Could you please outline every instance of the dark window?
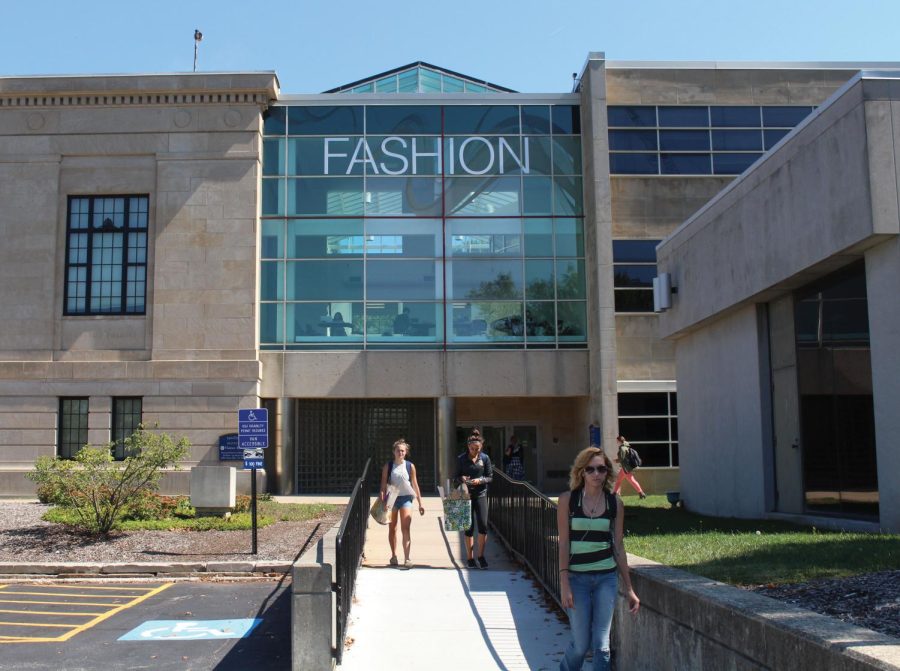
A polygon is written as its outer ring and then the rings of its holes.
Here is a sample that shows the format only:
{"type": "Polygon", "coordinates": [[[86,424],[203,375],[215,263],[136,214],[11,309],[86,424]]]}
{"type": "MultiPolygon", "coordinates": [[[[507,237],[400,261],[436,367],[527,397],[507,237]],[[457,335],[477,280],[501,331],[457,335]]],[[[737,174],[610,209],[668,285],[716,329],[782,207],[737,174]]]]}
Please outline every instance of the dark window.
{"type": "Polygon", "coordinates": [[[754,163],[763,154],[753,153],[733,153],[729,154],[713,154],[714,173],[718,175],[736,175],[742,173],[754,163]]]}
{"type": "Polygon", "coordinates": [[[284,135],[286,128],[286,117],[287,107],[282,107],[274,106],[269,108],[263,113],[264,125],[264,135],[284,135]]]}
{"type": "Polygon", "coordinates": [[[768,106],[762,108],[763,127],[786,127],[791,128],[795,126],[808,116],[814,108],[802,106],[768,106]]]}
{"type": "Polygon", "coordinates": [[[522,133],[527,134],[540,134],[545,135],[550,134],[550,110],[549,106],[522,106],[522,133]]]}
{"type": "Polygon", "coordinates": [[[656,274],[656,257],[655,248],[660,240],[613,240],[613,249],[615,300],[615,312],[653,312],[653,298],[652,281],[656,274]]]}
{"type": "Polygon", "coordinates": [[[580,109],[578,106],[564,105],[556,105],[552,107],[552,134],[580,134],[580,109]]]}
{"type": "Polygon", "coordinates": [[[660,133],[660,149],[664,151],[709,151],[710,147],[710,139],[708,130],[662,130],[660,133]]]}
{"type": "Polygon", "coordinates": [[[659,174],[658,159],[658,155],[654,153],[634,153],[622,154],[612,153],[609,155],[610,163],[610,174],[659,174]]]}
{"type": "Polygon", "coordinates": [[[711,170],[710,165],[710,158],[709,154],[660,154],[660,160],[661,170],[662,174],[678,174],[695,175],[710,174],[711,170]]]}
{"type": "Polygon", "coordinates": [[[68,212],[65,299],[64,315],[95,314],[145,314],[147,252],[148,196],[105,196],[101,197],[70,197],[68,212]]]}
{"type": "Polygon", "coordinates": [[[709,126],[709,108],[705,106],[692,107],[690,106],[660,106],[658,109],[660,127],[698,127],[705,128],[709,126]]]}
{"type": "Polygon", "coordinates": [[[510,105],[498,106],[470,105],[461,105],[457,106],[444,106],[444,133],[449,134],[471,134],[475,135],[490,134],[519,134],[519,107],[510,105]]]}
{"type": "Polygon", "coordinates": [[[113,455],[116,460],[122,460],[126,457],[125,442],[140,426],[142,414],[142,398],[113,398],[111,440],[114,444],[113,449],[113,455]]]}
{"type": "Polygon", "coordinates": [[[61,398],[59,406],[58,447],[58,454],[61,458],[70,459],[88,443],[88,398],[61,398]]]}
{"type": "Polygon", "coordinates": [[[610,130],[609,135],[609,146],[610,150],[656,151],[658,147],[657,142],[657,134],[655,130],[610,130]]]}
{"type": "Polygon", "coordinates": [[[608,106],[608,127],[651,127],[656,125],[656,108],[652,106],[608,106]]]}
{"type": "Polygon", "coordinates": [[[363,131],[363,107],[359,106],[290,106],[288,110],[288,135],[361,135],[363,131]]]}
{"type": "Polygon", "coordinates": [[[791,131],[787,129],[777,129],[773,130],[767,129],[763,131],[764,135],[764,149],[767,150],[771,149],[774,145],[791,131]]]}
{"type": "Polygon", "coordinates": [[[677,420],[676,394],[672,392],[642,392],[638,393],[618,393],[619,432],[639,451],[643,466],[669,467],[678,465],[677,420]]]}
{"type": "Polygon", "coordinates": [[[441,108],[437,106],[379,106],[371,105],[366,107],[366,131],[368,135],[378,134],[395,135],[440,134],[441,130],[441,108]]]}
{"type": "Polygon", "coordinates": [[[710,108],[711,126],[716,127],[760,127],[761,120],[760,115],[760,108],[756,106],[714,106],[710,108]]]}
{"type": "Polygon", "coordinates": [[[762,136],[760,130],[712,130],[712,141],[713,149],[719,151],[760,151],[762,148],[762,136]]]}

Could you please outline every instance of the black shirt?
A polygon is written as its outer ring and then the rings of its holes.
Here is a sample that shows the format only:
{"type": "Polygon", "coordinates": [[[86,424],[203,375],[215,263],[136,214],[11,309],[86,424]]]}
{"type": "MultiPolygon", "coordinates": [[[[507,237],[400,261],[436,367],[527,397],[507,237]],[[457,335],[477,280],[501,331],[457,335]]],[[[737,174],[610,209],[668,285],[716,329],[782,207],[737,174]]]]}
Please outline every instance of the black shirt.
{"type": "Polygon", "coordinates": [[[492,466],[489,456],[480,452],[480,458],[473,463],[469,455],[468,451],[458,455],[457,462],[457,472],[456,476],[457,480],[461,480],[462,476],[468,476],[469,480],[476,479],[481,479],[482,483],[478,485],[467,485],[471,499],[486,496],[487,492],[487,485],[492,481],[492,466]]]}

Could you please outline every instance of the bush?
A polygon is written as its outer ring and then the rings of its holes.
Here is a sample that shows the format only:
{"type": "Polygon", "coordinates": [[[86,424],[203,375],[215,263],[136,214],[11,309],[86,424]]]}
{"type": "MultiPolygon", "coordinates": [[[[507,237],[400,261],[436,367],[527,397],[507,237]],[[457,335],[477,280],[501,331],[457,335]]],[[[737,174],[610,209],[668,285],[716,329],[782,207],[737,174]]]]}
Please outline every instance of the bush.
{"type": "MultiPolygon", "coordinates": [[[[251,518],[248,513],[241,513],[226,519],[219,517],[183,518],[176,517],[159,520],[121,520],[118,526],[122,531],[208,531],[212,530],[223,531],[239,531],[252,529],[251,518]]],[[[41,518],[46,521],[81,528],[80,519],[72,508],[58,506],[50,509],[41,518]]],[[[266,515],[259,515],[258,520],[258,527],[263,528],[276,522],[276,518],[266,515]]]]}
{"type": "Polygon", "coordinates": [[[164,496],[146,490],[129,503],[122,519],[135,520],[157,520],[166,519],[177,516],[186,517],[193,517],[195,511],[189,504],[189,496],[164,496]]]}
{"type": "Polygon", "coordinates": [[[191,443],[184,437],[175,442],[166,434],[150,433],[141,427],[125,441],[126,460],[119,462],[113,461],[111,444],[99,449],[88,445],[79,451],[71,461],[48,457],[40,457],[34,471],[28,475],[47,496],[53,496],[58,503],[71,510],[78,527],[90,532],[106,535],[119,526],[125,515],[136,510],[142,516],[144,507],[155,507],[157,502],[151,502],[145,498],[156,490],[164,468],[177,468],[179,461],[187,455],[191,443]]]}

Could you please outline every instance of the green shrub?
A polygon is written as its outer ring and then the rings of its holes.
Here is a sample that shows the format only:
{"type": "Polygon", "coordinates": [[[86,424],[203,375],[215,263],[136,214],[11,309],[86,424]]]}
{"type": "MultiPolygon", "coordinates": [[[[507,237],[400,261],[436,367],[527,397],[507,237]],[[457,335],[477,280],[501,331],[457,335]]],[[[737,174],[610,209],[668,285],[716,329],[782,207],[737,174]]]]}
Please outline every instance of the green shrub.
{"type": "MultiPolygon", "coordinates": [[[[178,462],[187,455],[190,444],[184,436],[176,442],[166,434],[150,433],[140,427],[133,435],[125,440],[125,461],[114,461],[111,452],[112,444],[99,449],[88,445],[79,451],[71,461],[57,458],[43,457],[38,460],[34,471],[27,476],[62,505],[73,511],[76,526],[89,532],[107,535],[121,524],[122,519],[131,511],[143,516],[145,507],[156,508],[158,503],[147,499],[147,495],[157,489],[163,468],[178,468],[178,462]]],[[[158,508],[164,507],[160,501],[158,508]]]]}
{"type": "MultiPolygon", "coordinates": [[[[177,517],[158,520],[121,520],[117,528],[126,531],[138,531],[142,530],[161,531],[240,531],[252,529],[252,522],[249,513],[234,514],[228,519],[217,517],[183,518],[177,517]]],[[[61,506],[57,506],[46,512],[41,518],[46,521],[81,528],[80,519],[74,509],[61,506]]],[[[258,515],[258,527],[262,528],[275,523],[276,519],[268,515],[258,515]]]]}
{"type": "Polygon", "coordinates": [[[236,501],[235,505],[231,511],[236,514],[241,513],[246,513],[250,511],[251,507],[251,496],[247,495],[236,495],[236,501]]]}

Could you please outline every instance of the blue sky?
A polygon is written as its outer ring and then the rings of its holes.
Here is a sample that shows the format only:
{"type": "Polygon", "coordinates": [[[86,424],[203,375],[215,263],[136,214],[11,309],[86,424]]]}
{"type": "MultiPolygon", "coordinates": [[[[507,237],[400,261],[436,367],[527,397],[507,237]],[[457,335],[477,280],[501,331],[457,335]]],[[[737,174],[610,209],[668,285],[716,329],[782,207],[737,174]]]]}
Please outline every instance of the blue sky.
{"type": "Polygon", "coordinates": [[[199,0],[137,2],[101,0],[5,2],[0,27],[0,75],[133,73],[188,71],[192,68],[194,27],[202,30],[199,71],[276,70],[284,93],[314,93],[420,59],[524,92],[568,92],[572,73],[580,70],[589,51],[604,51],[609,60],[900,61],[900,0],[493,0],[302,0],[260,3],[199,0]]]}

